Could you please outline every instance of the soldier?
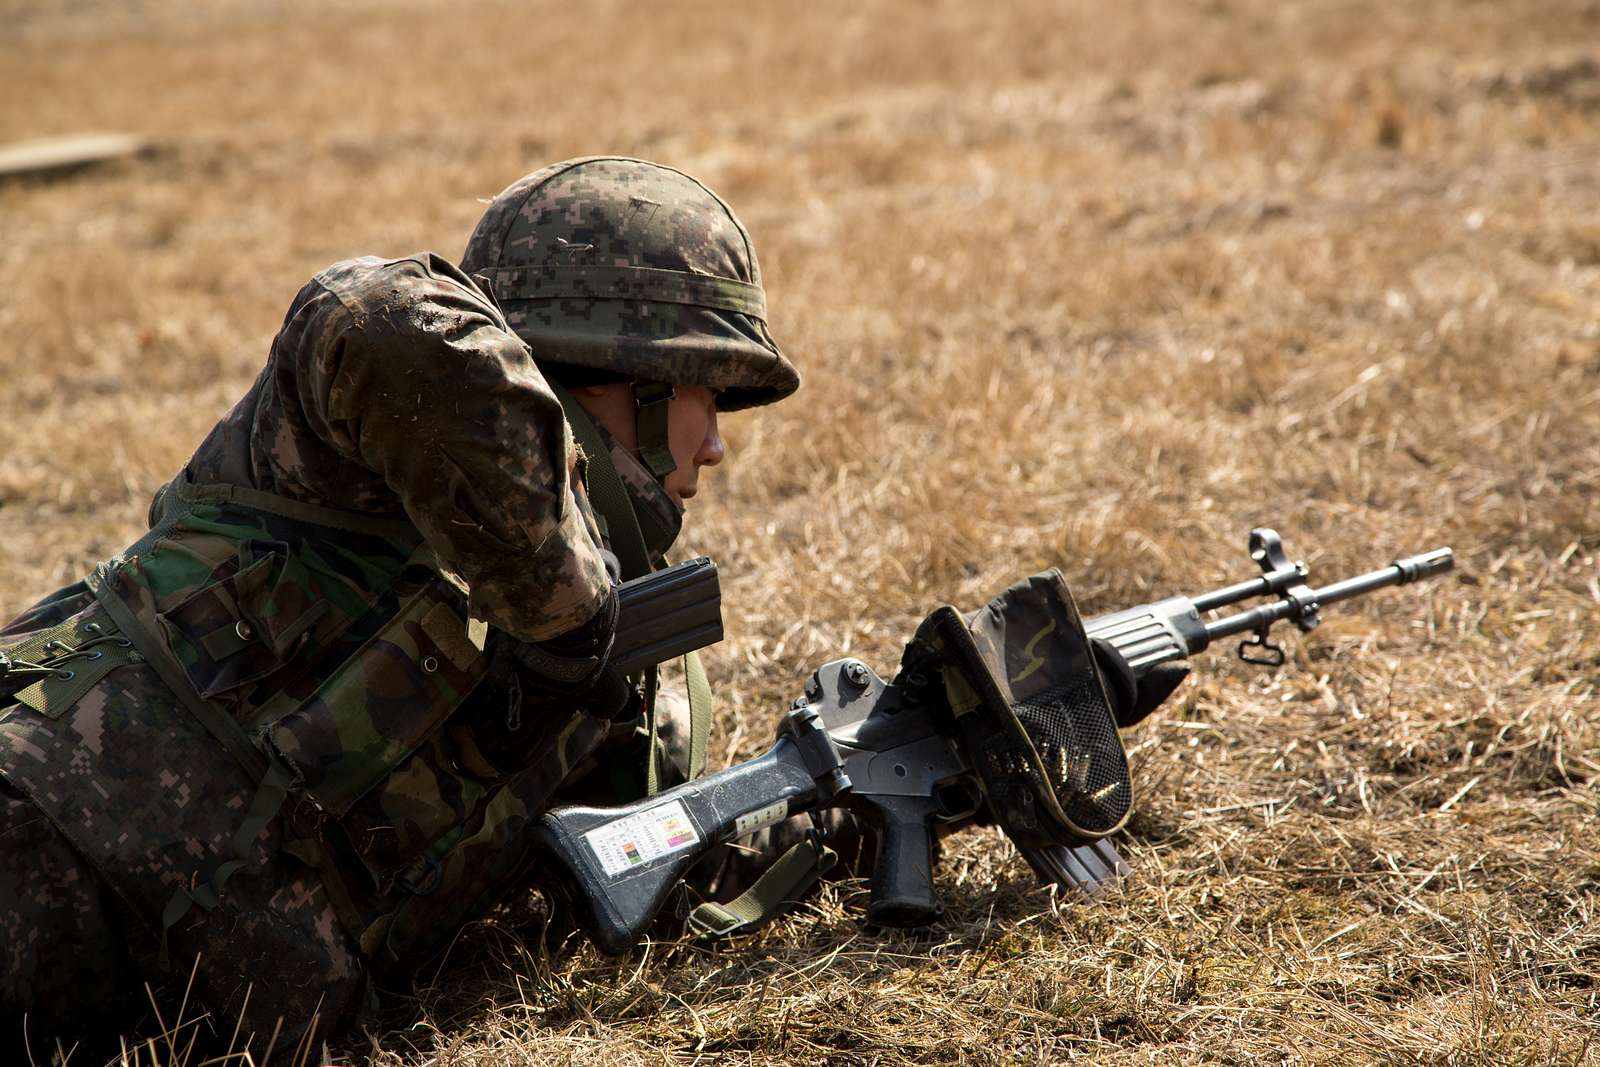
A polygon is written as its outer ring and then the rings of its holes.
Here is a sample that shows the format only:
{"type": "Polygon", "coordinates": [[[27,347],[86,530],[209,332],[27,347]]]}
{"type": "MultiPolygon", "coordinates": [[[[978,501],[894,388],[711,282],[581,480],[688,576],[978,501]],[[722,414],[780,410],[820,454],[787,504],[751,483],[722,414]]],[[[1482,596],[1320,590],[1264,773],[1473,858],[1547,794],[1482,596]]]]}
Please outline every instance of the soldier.
{"type": "MultiPolygon", "coordinates": [[[[373,980],[402,975],[510,889],[539,879],[524,830],[607,744],[641,747],[650,699],[606,666],[616,613],[615,580],[656,566],[675,538],[699,468],[722,460],[717,413],[777,401],[797,389],[799,376],[769,334],[758,266],[748,235],[725,203],[687,174],[635,160],[593,157],[555,165],[516,182],[490,204],[457,268],[435,255],[342,261],[317,275],[296,297],[259,378],[152,503],[149,532],[124,553],[0,629],[0,1043],[18,1041],[24,1022],[36,1053],[52,1038],[121,1030],[148,983],[182,985],[189,973],[216,1029],[287,1041],[338,1030],[371,1004],[373,980]]],[[[646,745],[637,782],[687,772],[680,743],[676,771],[646,745]]]]}

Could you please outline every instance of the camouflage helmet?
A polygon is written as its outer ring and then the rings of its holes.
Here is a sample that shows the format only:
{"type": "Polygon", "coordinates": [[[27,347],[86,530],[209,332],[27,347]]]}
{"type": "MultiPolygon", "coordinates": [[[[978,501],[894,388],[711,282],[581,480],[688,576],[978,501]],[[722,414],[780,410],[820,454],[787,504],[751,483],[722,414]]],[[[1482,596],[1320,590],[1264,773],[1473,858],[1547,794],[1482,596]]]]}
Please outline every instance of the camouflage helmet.
{"type": "Polygon", "coordinates": [[[475,228],[460,262],[465,273],[486,278],[513,329],[528,343],[539,362],[596,369],[639,381],[703,385],[719,391],[718,408],[732,410],[774,402],[798,389],[799,375],[769,334],[759,268],[749,235],[727,204],[694,178],[669,167],[625,157],[588,157],[555,164],[522,178],[495,198],[475,228]]]}

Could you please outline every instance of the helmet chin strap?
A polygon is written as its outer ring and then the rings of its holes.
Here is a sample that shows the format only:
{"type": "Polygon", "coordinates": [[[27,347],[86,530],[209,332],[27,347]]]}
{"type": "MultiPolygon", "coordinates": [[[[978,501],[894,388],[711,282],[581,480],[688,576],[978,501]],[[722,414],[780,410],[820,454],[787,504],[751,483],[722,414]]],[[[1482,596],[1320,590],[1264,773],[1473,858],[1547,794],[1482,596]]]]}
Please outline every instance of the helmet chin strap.
{"type": "Polygon", "coordinates": [[[671,452],[668,431],[669,402],[677,395],[671,383],[635,381],[632,388],[636,412],[636,434],[640,460],[659,481],[663,482],[677,467],[671,452]]]}

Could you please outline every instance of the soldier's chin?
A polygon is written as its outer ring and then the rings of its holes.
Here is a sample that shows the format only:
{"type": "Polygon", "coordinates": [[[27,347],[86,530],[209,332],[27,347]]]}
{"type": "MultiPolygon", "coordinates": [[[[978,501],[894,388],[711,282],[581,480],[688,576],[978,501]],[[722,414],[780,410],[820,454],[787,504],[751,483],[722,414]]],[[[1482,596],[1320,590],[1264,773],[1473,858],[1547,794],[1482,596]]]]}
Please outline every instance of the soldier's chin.
{"type": "Polygon", "coordinates": [[[680,489],[669,489],[668,494],[680,507],[684,506],[686,501],[696,495],[698,490],[696,485],[680,489]]]}

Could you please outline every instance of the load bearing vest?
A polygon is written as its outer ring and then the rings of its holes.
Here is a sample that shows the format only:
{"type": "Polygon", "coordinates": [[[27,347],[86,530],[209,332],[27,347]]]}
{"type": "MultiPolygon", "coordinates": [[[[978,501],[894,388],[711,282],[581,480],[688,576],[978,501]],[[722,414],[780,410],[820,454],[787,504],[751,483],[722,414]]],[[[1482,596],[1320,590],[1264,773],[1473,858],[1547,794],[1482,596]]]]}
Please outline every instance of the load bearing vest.
{"type": "MultiPolygon", "coordinates": [[[[390,926],[404,902],[437,885],[442,856],[462,840],[465,826],[481,837],[494,795],[508,783],[468,772],[470,737],[441,728],[484,676],[488,659],[469,631],[464,594],[443,576],[411,524],[346,513],[233,486],[192,484],[180,477],[158,494],[152,530],[122,556],[100,565],[84,583],[83,610],[53,630],[60,645],[110,636],[111,666],[142,661],[165,683],[143,694],[114,693],[116,675],[61,671],[33,686],[33,698],[0,712],[0,771],[30,797],[137,910],[169,928],[193,908],[214,909],[229,879],[255,871],[281,851],[317,867],[347,931],[369,954],[390,945],[390,926]]],[[[599,736],[574,714],[561,739],[568,751],[592,748],[599,736]]]]}

